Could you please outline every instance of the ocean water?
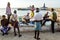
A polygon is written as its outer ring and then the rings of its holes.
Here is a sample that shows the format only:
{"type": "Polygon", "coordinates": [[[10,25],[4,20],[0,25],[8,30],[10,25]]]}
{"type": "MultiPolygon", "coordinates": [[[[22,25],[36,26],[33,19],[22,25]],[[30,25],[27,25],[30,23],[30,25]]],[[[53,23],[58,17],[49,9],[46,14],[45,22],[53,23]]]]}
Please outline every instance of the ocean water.
{"type": "MultiPolygon", "coordinates": [[[[18,8],[13,8],[11,9],[12,15],[14,10],[17,10],[17,13],[18,16],[23,16],[30,12],[30,10],[18,10],[16,9],[18,8]]],[[[0,8],[0,15],[6,15],[6,9],[4,8],[0,8]]],[[[43,17],[46,13],[48,11],[46,10],[40,10],[40,11],[43,17]]]]}
{"type": "MultiPolygon", "coordinates": [[[[16,9],[18,8],[12,8],[11,10],[13,15],[13,11],[16,10],[17,10],[17,13],[18,17],[18,18],[25,15],[31,11],[29,10],[18,10],[16,9]]],[[[1,17],[2,15],[6,15],[6,9],[4,8],[0,8],[0,13],[1,17]]],[[[47,11],[45,10],[40,10],[43,17],[45,15],[47,11]]],[[[51,23],[49,22],[48,21],[49,24],[48,25],[51,23]]],[[[47,24],[47,23],[46,22],[46,24],[47,24]]]]}
{"type": "MultiPolygon", "coordinates": [[[[27,14],[29,11],[30,10],[25,11],[27,10],[19,10],[16,9],[18,8],[13,8],[11,9],[12,15],[14,10],[17,10],[17,13],[18,16],[22,16],[27,14]]],[[[0,15],[6,15],[6,9],[4,8],[0,8],[0,15]]]]}

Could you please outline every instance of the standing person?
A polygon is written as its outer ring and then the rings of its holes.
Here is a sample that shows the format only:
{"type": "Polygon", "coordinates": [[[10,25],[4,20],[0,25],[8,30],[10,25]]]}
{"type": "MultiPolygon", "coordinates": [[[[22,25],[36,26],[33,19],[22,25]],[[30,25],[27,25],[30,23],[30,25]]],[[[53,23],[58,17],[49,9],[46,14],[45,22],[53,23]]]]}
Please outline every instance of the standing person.
{"type": "Polygon", "coordinates": [[[10,20],[11,12],[10,2],[8,2],[7,5],[6,9],[6,13],[8,18],[8,22],[10,20]]]}
{"type": "Polygon", "coordinates": [[[18,24],[17,17],[17,13],[16,15],[17,11],[15,10],[14,9],[13,19],[12,19],[14,30],[14,36],[18,35],[16,33],[16,29],[18,30],[18,34],[20,38],[21,36],[18,24]]]}
{"type": "Polygon", "coordinates": [[[34,5],[32,5],[30,13],[30,19],[30,23],[34,24],[34,23],[31,19],[33,19],[34,15],[35,15],[34,10],[35,12],[35,8],[34,5]]]}
{"type": "Polygon", "coordinates": [[[35,30],[35,34],[34,38],[38,40],[41,39],[39,37],[39,33],[41,30],[41,21],[43,18],[40,12],[39,13],[39,8],[36,8],[36,15],[34,17],[34,21],[36,26],[35,30]]]}
{"type": "Polygon", "coordinates": [[[32,5],[30,14],[30,18],[33,18],[34,16],[34,9],[35,11],[34,5],[32,5]]]}
{"type": "Polygon", "coordinates": [[[51,9],[52,15],[52,19],[51,28],[53,34],[54,32],[54,25],[57,19],[57,14],[54,10],[53,8],[51,9]]]}
{"type": "Polygon", "coordinates": [[[13,26],[15,20],[17,20],[17,12],[18,11],[14,10],[14,14],[12,14],[10,18],[12,25],[13,26]]]}
{"type": "Polygon", "coordinates": [[[15,20],[13,25],[14,27],[14,36],[16,36],[17,35],[16,32],[16,28],[18,30],[18,36],[21,37],[22,35],[21,36],[18,24],[18,22],[19,21],[15,20]]]}
{"type": "Polygon", "coordinates": [[[31,10],[34,11],[35,9],[34,5],[32,5],[31,10]]]}

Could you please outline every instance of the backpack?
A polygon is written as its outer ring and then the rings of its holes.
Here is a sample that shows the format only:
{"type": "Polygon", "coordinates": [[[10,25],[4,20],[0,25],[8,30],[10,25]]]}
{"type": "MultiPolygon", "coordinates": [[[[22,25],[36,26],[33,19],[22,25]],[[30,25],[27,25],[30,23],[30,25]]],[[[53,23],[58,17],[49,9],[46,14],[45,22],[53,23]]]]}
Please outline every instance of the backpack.
{"type": "Polygon", "coordinates": [[[56,21],[57,17],[57,16],[56,12],[54,12],[52,13],[53,17],[53,20],[56,21]]]}

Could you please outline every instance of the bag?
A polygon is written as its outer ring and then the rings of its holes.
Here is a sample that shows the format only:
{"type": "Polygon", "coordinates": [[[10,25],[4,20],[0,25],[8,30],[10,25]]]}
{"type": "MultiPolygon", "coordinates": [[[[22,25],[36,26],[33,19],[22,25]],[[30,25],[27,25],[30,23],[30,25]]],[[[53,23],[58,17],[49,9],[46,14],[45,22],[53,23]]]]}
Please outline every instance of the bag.
{"type": "Polygon", "coordinates": [[[19,21],[22,22],[22,18],[20,17],[19,16],[19,21]]]}
{"type": "Polygon", "coordinates": [[[57,18],[57,16],[56,12],[51,13],[53,14],[53,18],[52,18],[55,22],[57,18]]]}

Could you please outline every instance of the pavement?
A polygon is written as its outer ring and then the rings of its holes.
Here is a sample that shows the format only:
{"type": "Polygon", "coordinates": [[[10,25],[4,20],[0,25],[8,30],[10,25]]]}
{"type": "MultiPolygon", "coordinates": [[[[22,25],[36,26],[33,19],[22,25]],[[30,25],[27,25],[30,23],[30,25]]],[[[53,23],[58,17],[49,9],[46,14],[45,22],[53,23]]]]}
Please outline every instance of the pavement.
{"type": "MultiPolygon", "coordinates": [[[[16,36],[14,36],[13,29],[10,30],[8,35],[5,35],[3,37],[1,31],[0,33],[0,40],[37,40],[35,39],[34,38],[34,31],[33,31],[35,27],[20,27],[20,32],[21,30],[22,37],[18,37],[18,35],[16,36]]],[[[60,40],[60,32],[55,32],[54,34],[49,31],[45,32],[47,31],[42,31],[44,32],[41,32],[39,36],[40,36],[41,39],[39,40],[60,40]]],[[[47,30],[51,27],[44,27],[46,26],[42,27],[43,30],[47,30]]],[[[60,26],[55,26],[56,29],[57,27],[60,31],[60,26]]]]}
{"type": "MultiPolygon", "coordinates": [[[[0,40],[37,40],[33,38],[34,36],[34,32],[21,32],[22,36],[23,37],[18,37],[18,35],[16,36],[15,37],[12,30],[12,32],[10,31],[8,35],[4,35],[3,37],[1,31],[0,34],[0,40]]],[[[40,37],[41,39],[39,40],[60,40],[60,32],[55,32],[54,34],[50,32],[42,32],[40,33],[40,37]]]]}

